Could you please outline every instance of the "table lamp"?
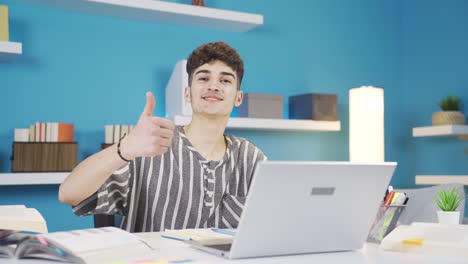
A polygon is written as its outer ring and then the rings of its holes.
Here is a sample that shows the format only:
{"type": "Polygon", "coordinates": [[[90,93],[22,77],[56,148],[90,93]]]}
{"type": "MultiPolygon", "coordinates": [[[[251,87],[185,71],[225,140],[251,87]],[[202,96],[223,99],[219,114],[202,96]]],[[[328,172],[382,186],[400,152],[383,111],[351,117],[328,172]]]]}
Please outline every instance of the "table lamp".
{"type": "Polygon", "coordinates": [[[357,162],[382,162],[385,160],[384,153],[384,89],[372,86],[364,86],[350,89],[349,94],[349,149],[350,161],[357,162]]]}

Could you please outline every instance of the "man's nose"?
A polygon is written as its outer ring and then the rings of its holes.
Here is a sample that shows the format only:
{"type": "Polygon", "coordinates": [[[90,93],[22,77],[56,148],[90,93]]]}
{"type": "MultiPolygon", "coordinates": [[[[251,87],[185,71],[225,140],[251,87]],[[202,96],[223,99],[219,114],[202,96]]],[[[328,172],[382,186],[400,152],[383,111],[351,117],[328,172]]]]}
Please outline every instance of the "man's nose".
{"type": "Polygon", "coordinates": [[[208,84],[208,90],[213,91],[219,91],[219,83],[217,81],[213,80],[211,80],[208,84]]]}

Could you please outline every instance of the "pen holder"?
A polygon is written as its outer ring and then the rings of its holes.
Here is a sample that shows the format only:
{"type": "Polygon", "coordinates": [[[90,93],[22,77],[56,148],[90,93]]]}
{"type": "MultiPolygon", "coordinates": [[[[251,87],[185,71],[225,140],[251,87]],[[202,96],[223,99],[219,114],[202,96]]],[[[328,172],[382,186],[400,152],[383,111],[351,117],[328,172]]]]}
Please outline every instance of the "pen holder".
{"type": "Polygon", "coordinates": [[[382,239],[396,227],[399,218],[406,205],[381,205],[378,211],[375,219],[368,235],[367,241],[374,243],[380,243],[382,239]]]}

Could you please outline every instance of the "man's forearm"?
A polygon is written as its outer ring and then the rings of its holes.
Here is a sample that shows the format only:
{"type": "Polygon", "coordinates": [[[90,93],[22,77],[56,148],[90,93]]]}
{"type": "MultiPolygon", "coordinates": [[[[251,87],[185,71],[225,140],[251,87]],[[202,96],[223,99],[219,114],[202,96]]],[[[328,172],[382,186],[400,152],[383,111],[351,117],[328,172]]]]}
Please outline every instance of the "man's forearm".
{"type": "Polygon", "coordinates": [[[155,99],[152,93],[148,92],[146,96],[147,101],[143,112],[137,124],[128,136],[124,136],[120,142],[121,158],[117,151],[117,143],[89,157],[79,164],[65,180],[61,185],[59,191],[59,199],[61,202],[73,205],[77,205],[97,191],[112,173],[122,167],[127,163],[124,159],[131,160],[137,157],[152,157],[161,155],[165,153],[171,145],[175,127],[172,121],[164,118],[152,116],[152,113],[156,104],[155,99]]]}
{"type": "Polygon", "coordinates": [[[99,188],[110,176],[115,171],[122,167],[127,163],[120,158],[117,153],[117,144],[114,145],[103,150],[89,157],[80,163],[63,182],[60,186],[59,193],[59,200],[64,203],[76,205],[90,196],[99,189],[99,188]]]}

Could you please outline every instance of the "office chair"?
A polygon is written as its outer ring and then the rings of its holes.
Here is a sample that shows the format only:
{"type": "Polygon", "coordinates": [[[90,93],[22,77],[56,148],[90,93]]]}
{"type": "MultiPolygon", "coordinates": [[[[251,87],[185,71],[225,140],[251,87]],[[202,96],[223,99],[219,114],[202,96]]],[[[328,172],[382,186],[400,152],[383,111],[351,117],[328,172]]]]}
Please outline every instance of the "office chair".
{"type": "Polygon", "coordinates": [[[110,215],[101,214],[97,214],[93,216],[94,218],[94,226],[95,228],[102,227],[111,226],[120,227],[122,220],[123,216],[119,215],[120,214],[110,215]]]}
{"type": "Polygon", "coordinates": [[[94,218],[94,227],[99,228],[97,227],[115,226],[115,219],[114,215],[107,215],[101,214],[97,214],[93,216],[94,218]]]}

